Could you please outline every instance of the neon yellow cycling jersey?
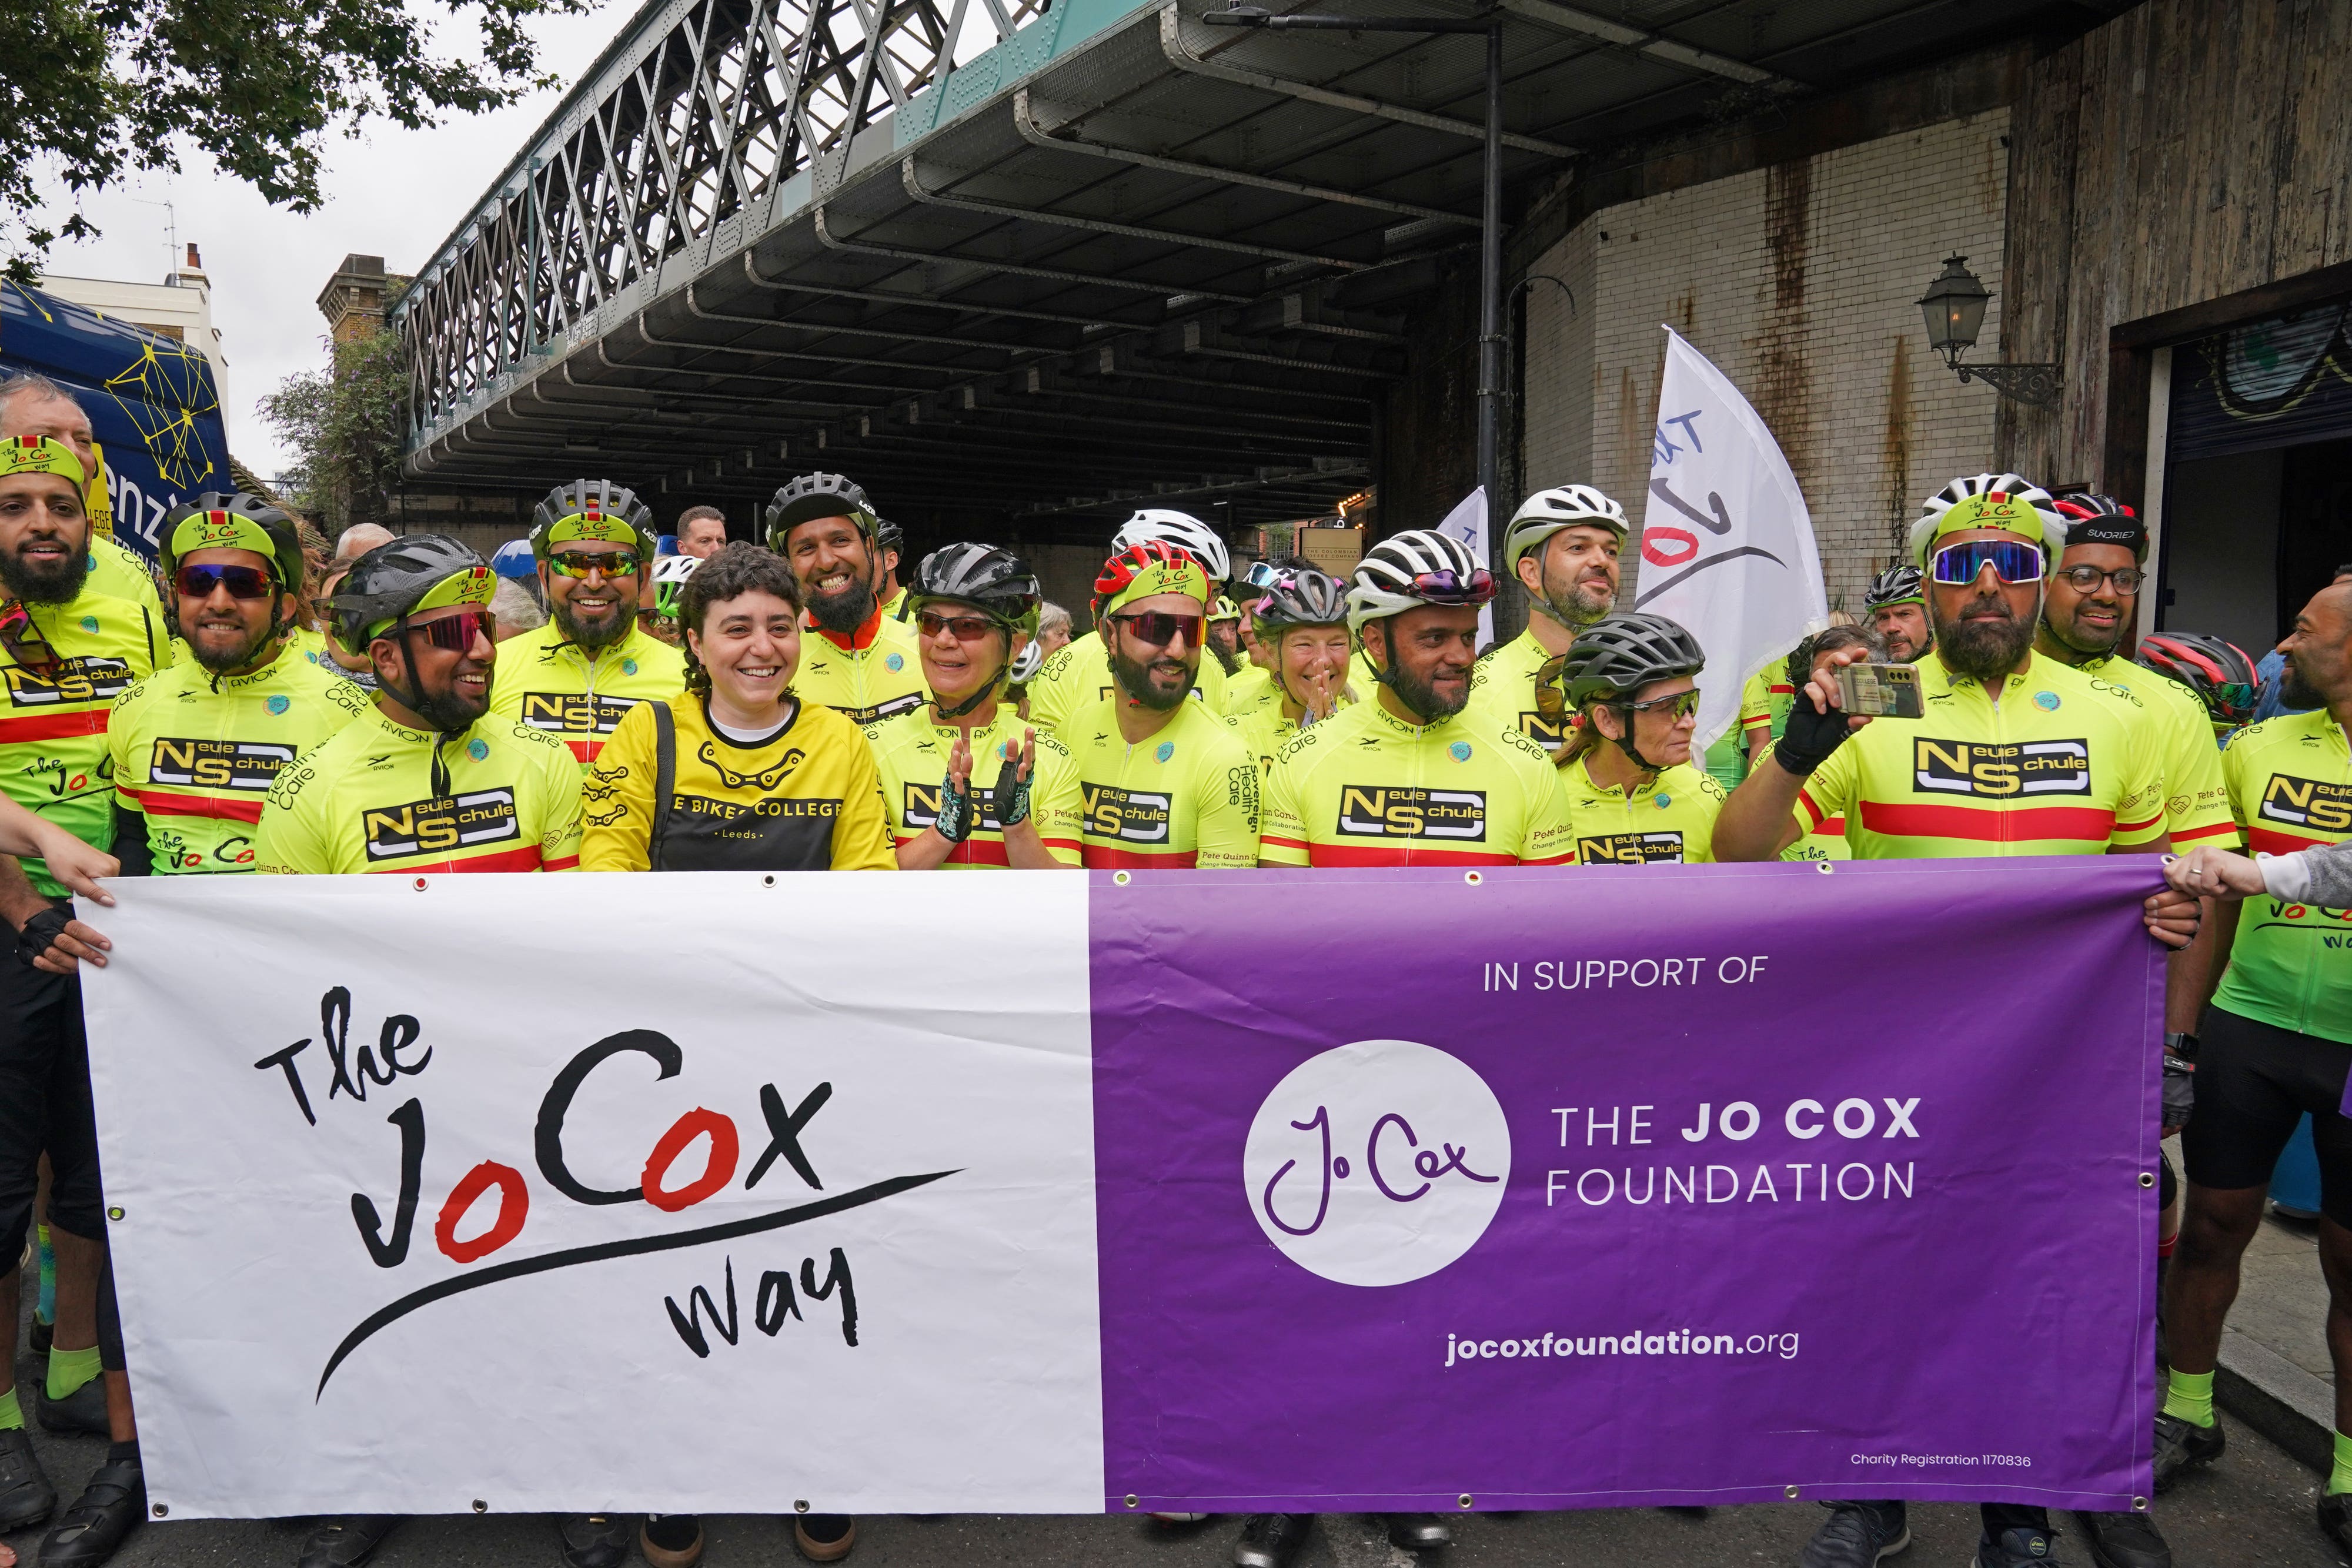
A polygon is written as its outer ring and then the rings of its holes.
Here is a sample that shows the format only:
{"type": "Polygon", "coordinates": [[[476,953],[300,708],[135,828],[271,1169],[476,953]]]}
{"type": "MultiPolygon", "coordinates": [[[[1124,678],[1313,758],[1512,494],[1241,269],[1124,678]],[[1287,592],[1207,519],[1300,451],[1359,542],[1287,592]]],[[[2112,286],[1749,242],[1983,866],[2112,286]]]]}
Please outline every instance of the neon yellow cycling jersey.
{"type": "MultiPolygon", "coordinates": [[[[40,642],[17,644],[32,664],[0,641],[0,676],[5,676],[9,702],[0,716],[0,785],[9,799],[60,825],[86,843],[104,851],[111,848],[113,789],[107,737],[113,701],[134,684],[168,664],[170,656],[161,622],[137,604],[85,590],[68,603],[26,606],[40,642]],[[39,663],[36,651],[44,644],[54,657],[39,663]]],[[[22,862],[34,888],[53,899],[68,893],[37,859],[22,862]]]]}
{"type": "Polygon", "coordinates": [[[491,714],[520,724],[567,745],[585,774],[626,713],[639,703],[677,695],[684,691],[684,654],[634,625],[621,641],[591,657],[563,636],[559,625],[552,621],[499,644],[493,673],[491,714]]]}
{"type": "Polygon", "coordinates": [[[2127,659],[2109,655],[2074,667],[2098,690],[2158,727],[2168,791],[2165,814],[2168,835],[2175,851],[2184,852],[2203,843],[2236,849],[2243,839],[2232,810],[2209,713],[2201,699],[2182,684],[2127,659]]]}
{"type": "Polygon", "coordinates": [[[1794,697],[1794,687],[1788,676],[1785,659],[1770,664],[1748,678],[1743,688],[1738,729],[1743,749],[1750,749],[1760,733],[1766,739],[1778,739],[1784,729],[1794,697]]]}
{"type": "Polygon", "coordinates": [[[1278,706],[1282,700],[1282,694],[1273,680],[1270,671],[1250,663],[1227,678],[1222,712],[1228,716],[1243,716],[1270,703],[1278,706]]]}
{"type": "Polygon", "coordinates": [[[290,639],[291,646],[309,663],[325,667],[331,673],[341,675],[344,674],[328,654],[326,639],[322,632],[307,626],[297,626],[290,639]]]}
{"type": "Polygon", "coordinates": [[[791,689],[803,700],[836,710],[860,727],[915,708],[926,700],[915,632],[911,625],[877,614],[846,642],[803,623],[799,663],[791,689]]]}
{"type": "MultiPolygon", "coordinates": [[[[1787,862],[1809,861],[1813,862],[1852,860],[1853,852],[1846,836],[1846,819],[1841,815],[1824,820],[1781,851],[1779,859],[1787,862]]],[[[1769,747],[1758,758],[1759,768],[1769,761],[1772,748],[1769,747]]]]}
{"type": "Polygon", "coordinates": [[[348,725],[369,706],[364,694],[333,669],[310,664],[289,640],[268,665],[248,674],[215,676],[192,658],[159,671],[129,689],[114,705],[108,738],[116,799],[122,809],[144,816],[151,864],[157,874],[249,873],[256,863],[254,836],[267,792],[280,771],[348,725]]]}
{"type": "MultiPolygon", "coordinates": [[[[957,726],[935,722],[929,705],[864,728],[878,770],[893,841],[903,846],[935,822],[950,756],[961,731],[957,726]]],[[[988,726],[972,727],[968,737],[971,760],[971,788],[976,820],[970,834],[941,864],[947,868],[1004,867],[1009,863],[992,793],[1009,747],[1017,748],[1033,727],[1008,703],[999,702],[988,726]]],[[[1081,795],[1073,755],[1053,736],[1038,732],[1030,787],[1031,818],[1045,848],[1059,863],[1080,865],[1081,795]]]]}
{"type": "Polygon", "coordinates": [[[148,611],[161,626],[163,606],[156,580],[146,558],[115,540],[94,530],[90,539],[84,591],[126,601],[148,611]]]}
{"type": "Polygon", "coordinates": [[[257,833],[257,869],[266,873],[314,874],[569,871],[578,868],[581,844],[581,776],[572,756],[562,743],[514,722],[488,714],[460,736],[446,736],[401,726],[375,704],[280,774],[267,797],[257,833]]]}
{"type": "Polygon", "coordinates": [[[1541,744],[1549,751],[1556,753],[1566,742],[1565,714],[1549,697],[1539,700],[1536,684],[1538,674],[1559,657],[1547,652],[1530,627],[1514,639],[1489,651],[1472,668],[1470,705],[1541,744]]]}
{"type": "Polygon", "coordinates": [[[1378,698],[1368,698],[1301,732],[1281,749],[1267,781],[1262,864],[1327,866],[1557,864],[1572,861],[1574,850],[1565,793],[1549,752],[1507,720],[1475,706],[1425,727],[1398,719],[1378,698]]]}
{"type": "Polygon", "coordinates": [[[2165,779],[2156,727],[2130,722],[2079,673],[2039,654],[2006,678],[1998,707],[1978,680],[1954,680],[1937,653],[1917,662],[1925,714],[1919,721],[1874,720],[1843,744],[1807,780],[1794,810],[1801,828],[1811,832],[1839,814],[1847,817],[1847,839],[1857,859],[1991,857],[2098,853],[2117,847],[2153,847],[2164,835],[2165,779]]]}
{"type": "Polygon", "coordinates": [[[1713,827],[1727,794],[1717,781],[1686,763],[1665,768],[1638,783],[1630,796],[1620,787],[1601,785],[1590,775],[1588,753],[1560,769],[1573,841],[1572,861],[1587,865],[1711,862],[1713,827]]]}
{"type": "MultiPolygon", "coordinates": [[[[2261,894],[2243,901],[2226,972],[2214,1003],[2249,1019],[2352,1044],[2352,909],[2292,904],[2261,894]]],[[[2352,840],[2352,749],[2343,728],[2325,708],[2273,717],[2239,731],[2223,755],[2223,769],[2233,808],[2252,852],[2277,854],[2352,840]]]]}
{"type": "Polygon", "coordinates": [[[1059,733],[1073,754],[1080,788],[1082,863],[1088,868],[1237,869],[1255,867],[1259,854],[1259,779],[1257,764],[1234,733],[1202,704],[1186,700],[1157,733],[1131,746],[1120,737],[1114,700],[1098,699],[1059,733]]]}
{"type": "MultiPolygon", "coordinates": [[[[1074,716],[1088,712],[1097,702],[1111,698],[1115,692],[1107,651],[1098,634],[1091,632],[1069,643],[1048,657],[1029,689],[1031,717],[1042,732],[1060,734],[1074,716]]],[[[1215,716],[1226,712],[1226,679],[1213,654],[1202,652],[1192,693],[1215,716]]],[[[1064,734],[1065,743],[1076,747],[1072,737],[1064,734]]]]}

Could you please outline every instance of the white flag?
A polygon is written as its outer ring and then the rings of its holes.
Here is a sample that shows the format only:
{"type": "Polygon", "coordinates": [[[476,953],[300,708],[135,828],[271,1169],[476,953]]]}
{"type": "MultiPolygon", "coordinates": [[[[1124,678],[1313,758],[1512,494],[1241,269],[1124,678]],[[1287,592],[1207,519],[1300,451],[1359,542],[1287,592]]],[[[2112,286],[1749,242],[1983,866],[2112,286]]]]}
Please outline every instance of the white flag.
{"type": "MultiPolygon", "coordinates": [[[[1448,513],[1436,530],[1465,544],[1482,565],[1491,563],[1488,536],[1488,509],[1486,491],[1480,486],[1448,513]]],[[[1480,608],[1477,645],[1483,650],[1495,641],[1491,604],[1480,608]]]]}
{"type": "Polygon", "coordinates": [[[1826,597],[1810,513],[1797,483],[1769,429],[1728,379],[1668,326],[1669,345],[1662,382],[1634,609],[1673,618],[1691,632],[1707,655],[1694,751],[1701,753],[1736,722],[1747,678],[1788,653],[1803,636],[1827,624],[1826,597]]]}

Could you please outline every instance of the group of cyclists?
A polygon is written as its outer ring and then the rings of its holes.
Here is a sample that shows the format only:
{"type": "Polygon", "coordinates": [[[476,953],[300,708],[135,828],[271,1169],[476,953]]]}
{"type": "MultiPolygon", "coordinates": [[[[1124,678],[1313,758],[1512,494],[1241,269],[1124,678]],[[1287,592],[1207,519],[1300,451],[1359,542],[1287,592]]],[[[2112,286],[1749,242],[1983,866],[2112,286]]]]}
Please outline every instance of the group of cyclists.
{"type": "MultiPolygon", "coordinates": [[[[2210,1394],[2221,1329],[2273,1164],[2304,1111],[2318,1124],[2329,1283],[2352,1280],[2352,1124],[2340,1113],[2352,1052],[2352,915],[2314,900],[2343,883],[2325,847],[2352,840],[2352,569],[2313,599],[2283,644],[2284,713],[2247,728],[2258,695],[2246,655],[2216,638],[2133,635],[2149,538],[2130,507],[2095,495],[2056,498],[2013,473],[1958,478],[1925,503],[1903,559],[1872,582],[1861,622],[1827,627],[1748,682],[1738,729],[1695,756],[1702,638],[1663,616],[1617,611],[1625,512],[1588,485],[1542,490],[1515,510],[1500,552],[1531,611],[1525,632],[1481,655],[1478,615],[1498,589],[1487,563],[1443,533],[1412,528],[1375,542],[1344,580],[1294,556],[1235,566],[1218,531],[1178,510],[1142,508],[1114,534],[1094,586],[1091,630],[1046,651],[1040,580],[1015,553],[977,541],[945,545],[898,576],[903,538],[848,477],[811,473],[779,488],[743,542],[708,507],[679,519],[680,555],[663,558],[650,507],[609,479],[566,483],[537,505],[527,542],[545,624],[501,637],[499,572],[464,543],[427,533],[387,538],[331,562],[282,507],[253,494],[203,494],[165,518],[155,574],[91,524],[103,480],[72,396],[29,376],[0,385],[0,906],[21,938],[0,969],[0,1255],[15,1260],[40,1219],[37,1420],[110,1440],[106,1464],[63,1511],[29,1444],[16,1387],[0,1396],[0,1534],[48,1521],[44,1563],[104,1563],[147,1512],[104,1232],[77,966],[105,963],[110,943],[76,906],[117,874],[1650,865],[1719,861],[2174,852],[2142,915],[2168,956],[2164,1125],[2186,1128],[2187,1185],[2164,1286],[2170,1372],[2155,1437],[2158,1489],[2222,1451],[2210,1394]],[[1839,672],[1858,662],[1910,665],[1926,710],[1916,720],[1848,715],[1839,672]]],[[[686,1568],[703,1550],[697,1519],[583,1514],[557,1521],[565,1564],[613,1568],[635,1546],[657,1568],[686,1568]]],[[[1902,1503],[1836,1502],[1801,1556],[1805,1568],[1867,1568],[1909,1543],[1902,1503]]],[[[2055,1532],[2042,1508],[1986,1503],[1976,1568],[2053,1563],[2055,1532]]],[[[2171,1557],[2149,1510],[2075,1516],[2094,1558],[2109,1568],[2161,1568],[2171,1557]]],[[[320,1521],[299,1550],[302,1568],[355,1568],[400,1521],[358,1515],[320,1521]]],[[[1288,1568],[1310,1520],[1270,1513],[1245,1521],[1233,1554],[1239,1568],[1288,1568]]],[[[2318,1522],[2352,1549],[2352,1437],[2341,1436],[2318,1522]]],[[[853,1550],[855,1520],[807,1513],[793,1523],[799,1552],[827,1563],[853,1550]]],[[[21,1267],[0,1281],[0,1350],[14,1365],[21,1267]]],[[[1398,1546],[1445,1546],[1441,1518],[1391,1517],[1398,1546]]]]}

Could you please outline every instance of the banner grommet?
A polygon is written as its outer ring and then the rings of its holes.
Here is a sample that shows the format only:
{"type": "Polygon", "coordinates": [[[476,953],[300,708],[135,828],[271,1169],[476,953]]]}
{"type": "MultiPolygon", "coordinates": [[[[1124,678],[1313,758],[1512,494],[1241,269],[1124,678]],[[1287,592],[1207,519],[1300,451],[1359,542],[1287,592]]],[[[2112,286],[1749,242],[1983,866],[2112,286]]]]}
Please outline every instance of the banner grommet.
{"type": "Polygon", "coordinates": [[[1122,886],[1129,885],[1131,880],[1130,873],[1123,870],[1115,873],[1113,880],[1116,885],[1122,886]]]}
{"type": "Polygon", "coordinates": [[[122,1207],[109,1207],[107,1210],[107,1218],[111,1221],[121,1221],[125,1217],[126,1211],[122,1207]]]}
{"type": "Polygon", "coordinates": [[[2156,1186],[2158,1178],[2153,1173],[2146,1172],[2140,1172],[2137,1178],[2138,1184],[2142,1188],[2149,1188],[2156,1186]]]}
{"type": "Polygon", "coordinates": [[[2143,1496],[2135,1496],[2132,1500],[2132,1507],[2135,1511],[2146,1511],[2148,1507],[2148,1500],[2143,1496]]]}
{"type": "Polygon", "coordinates": [[[810,1510],[810,1503],[805,1500],[796,1500],[793,1504],[794,1512],[805,1515],[810,1510]]]}
{"type": "Polygon", "coordinates": [[[1128,1494],[1124,1500],[1124,1506],[1131,1510],[1139,1506],[1139,1497],[1135,1494],[1128,1494]]]}
{"type": "Polygon", "coordinates": [[[1833,874],[1834,869],[1834,863],[1828,861],[1816,862],[1817,869],[1822,874],[1833,874]]]}
{"type": "Polygon", "coordinates": [[[151,1505],[152,1516],[160,1519],[168,1516],[168,1504],[162,1502],[155,1502],[151,1505]]]}
{"type": "Polygon", "coordinates": [[[1475,870],[1465,873],[1465,883],[1473,886],[1481,885],[1484,880],[1482,873],[1475,870]]]}
{"type": "Polygon", "coordinates": [[[428,884],[427,879],[420,876],[415,879],[413,885],[415,891],[424,892],[427,890],[428,884]]]}
{"type": "Polygon", "coordinates": [[[1784,1495],[1792,1501],[1800,1498],[1801,1492],[1801,1487],[1792,1484],[1784,1487],[1784,1495]]]}
{"type": "Polygon", "coordinates": [[[488,1505],[486,1500],[477,1499],[472,1501],[471,1507],[474,1512],[478,1515],[488,1514],[488,1505]]]}
{"type": "Polygon", "coordinates": [[[1472,1494],[1466,1492],[1459,1495],[1457,1501],[1460,1508],[1466,1510],[1473,1508],[1474,1500],[1472,1494]]]}

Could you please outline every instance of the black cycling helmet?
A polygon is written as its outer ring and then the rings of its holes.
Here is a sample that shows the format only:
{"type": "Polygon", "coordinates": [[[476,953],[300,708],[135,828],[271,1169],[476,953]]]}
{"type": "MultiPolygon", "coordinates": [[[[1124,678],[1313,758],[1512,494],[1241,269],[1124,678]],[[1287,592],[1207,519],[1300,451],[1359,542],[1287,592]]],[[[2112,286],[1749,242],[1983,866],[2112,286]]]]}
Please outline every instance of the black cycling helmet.
{"type": "Polygon", "coordinates": [[[959,718],[1001,693],[1011,676],[1016,656],[1033,646],[1043,602],[1042,587],[1025,562],[1007,550],[983,544],[961,541],[931,552],[919,563],[908,591],[907,614],[916,616],[933,604],[944,602],[973,606],[1006,632],[1005,663],[965,700],[950,707],[934,704],[942,718],[959,718]]]}
{"type": "Polygon", "coordinates": [[[352,654],[362,654],[374,639],[397,629],[409,615],[422,610],[460,603],[488,604],[498,580],[480,556],[462,542],[444,536],[425,534],[398,538],[366,552],[352,566],[331,601],[333,632],[338,643],[352,654]]]}
{"type": "Polygon", "coordinates": [[[607,479],[583,479],[554,488],[535,508],[529,540],[535,558],[544,561],[556,546],[582,539],[619,542],[633,538],[643,566],[650,566],[659,544],[650,508],[630,490],[607,479]]]}
{"type": "Polygon", "coordinates": [[[877,518],[874,532],[875,544],[877,549],[887,549],[903,554],[904,549],[904,530],[900,526],[893,522],[877,518]]]}
{"type": "Polygon", "coordinates": [[[776,490],[763,515],[765,538],[770,549],[783,554],[784,539],[793,526],[814,519],[835,517],[848,517],[870,544],[875,543],[882,524],[862,487],[839,474],[815,473],[796,477],[776,490]]]}
{"type": "Polygon", "coordinates": [[[1910,564],[1896,564],[1879,573],[1872,581],[1865,591],[1864,601],[1865,611],[1907,602],[1925,603],[1925,577],[1919,567],[1910,564]]]}
{"type": "Polygon", "coordinates": [[[199,549],[222,548],[248,549],[264,556],[281,591],[299,591],[304,580],[306,565],[297,526],[287,511],[250,493],[205,492],[171,509],[163,519],[158,551],[160,564],[166,579],[175,575],[181,558],[199,549]]]}
{"type": "Polygon", "coordinates": [[[1347,619],[1347,584],[1318,570],[1307,569],[1283,572],[1251,607],[1253,621],[1261,634],[1278,636],[1287,627],[1344,625],[1347,619]]]}
{"type": "Polygon", "coordinates": [[[2225,640],[2206,634],[2162,632],[2141,639],[2136,653],[2137,664],[2183,683],[2199,696],[2217,727],[2236,728],[2250,721],[2259,700],[2260,684],[2254,662],[2244,652],[2225,640]]]}
{"type": "Polygon", "coordinates": [[[987,544],[960,542],[934,551],[921,559],[908,585],[908,614],[917,614],[936,601],[950,601],[976,607],[1003,627],[1034,637],[1043,601],[1042,587],[1027,564],[1013,553],[987,544]]]}
{"type": "Polygon", "coordinates": [[[1624,697],[1654,682],[1698,674],[1706,660],[1697,641],[1678,622],[1659,615],[1632,612],[1612,614],[1580,631],[1565,656],[1558,678],[1572,708],[1580,710],[1590,704],[1624,697]]]}

